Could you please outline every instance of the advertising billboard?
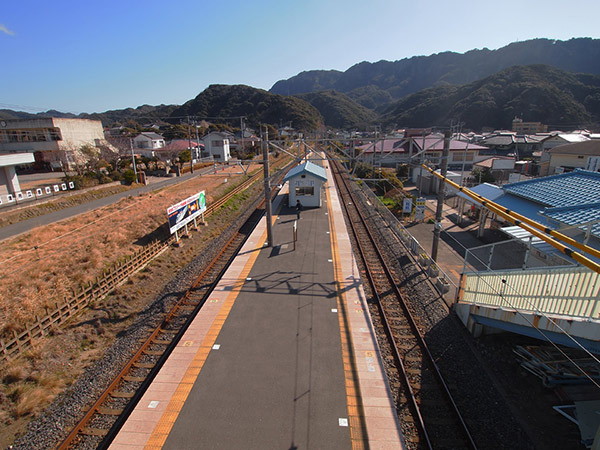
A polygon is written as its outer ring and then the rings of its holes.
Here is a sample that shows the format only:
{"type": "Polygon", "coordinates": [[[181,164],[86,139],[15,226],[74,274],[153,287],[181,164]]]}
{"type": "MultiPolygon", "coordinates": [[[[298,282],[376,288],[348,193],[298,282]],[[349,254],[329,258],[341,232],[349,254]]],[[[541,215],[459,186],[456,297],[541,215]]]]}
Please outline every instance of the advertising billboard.
{"type": "Polygon", "coordinates": [[[167,210],[170,232],[172,234],[179,229],[183,227],[188,223],[192,221],[206,210],[205,192],[202,191],[168,208],[167,210]]]}

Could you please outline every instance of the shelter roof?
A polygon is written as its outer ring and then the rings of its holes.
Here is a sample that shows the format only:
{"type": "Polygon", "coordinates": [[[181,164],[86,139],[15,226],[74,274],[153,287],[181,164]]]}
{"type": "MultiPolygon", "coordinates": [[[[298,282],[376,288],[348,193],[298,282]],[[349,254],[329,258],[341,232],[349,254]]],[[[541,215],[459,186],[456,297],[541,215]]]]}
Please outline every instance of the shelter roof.
{"type": "Polygon", "coordinates": [[[324,168],[317,165],[309,161],[308,161],[291,169],[286,175],[282,181],[285,182],[292,178],[299,176],[303,174],[309,174],[323,181],[327,181],[327,175],[324,168]]]}

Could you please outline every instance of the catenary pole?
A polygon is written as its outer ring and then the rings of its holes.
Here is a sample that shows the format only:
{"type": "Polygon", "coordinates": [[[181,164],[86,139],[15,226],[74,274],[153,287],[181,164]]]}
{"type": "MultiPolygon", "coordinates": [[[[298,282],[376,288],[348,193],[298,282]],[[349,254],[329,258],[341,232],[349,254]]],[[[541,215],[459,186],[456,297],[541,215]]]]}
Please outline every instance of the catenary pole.
{"type": "MultiPolygon", "coordinates": [[[[445,188],[445,183],[440,181],[439,183],[436,212],[434,228],[434,233],[431,256],[434,261],[437,261],[437,257],[439,244],[443,207],[445,188]]],[[[442,157],[440,170],[442,177],[446,178],[447,171],[449,151],[451,136],[451,132],[447,130],[444,137],[444,143],[442,157]]]]}
{"type": "Polygon", "coordinates": [[[265,206],[266,213],[268,246],[273,247],[272,223],[271,198],[270,192],[271,193],[269,177],[268,139],[268,130],[265,125],[265,130],[263,140],[263,157],[264,179],[264,184],[265,206]]]}

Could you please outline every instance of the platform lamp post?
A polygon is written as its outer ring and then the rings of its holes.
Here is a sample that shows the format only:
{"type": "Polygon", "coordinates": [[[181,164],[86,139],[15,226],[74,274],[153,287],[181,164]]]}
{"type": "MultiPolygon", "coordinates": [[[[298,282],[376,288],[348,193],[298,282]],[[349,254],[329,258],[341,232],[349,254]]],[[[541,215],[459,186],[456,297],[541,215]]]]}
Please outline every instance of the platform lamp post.
{"type": "Polygon", "coordinates": [[[264,188],[267,228],[268,246],[273,247],[272,223],[271,198],[271,193],[269,175],[269,168],[268,145],[268,130],[265,125],[265,130],[262,143],[263,149],[263,157],[264,179],[264,188]]]}

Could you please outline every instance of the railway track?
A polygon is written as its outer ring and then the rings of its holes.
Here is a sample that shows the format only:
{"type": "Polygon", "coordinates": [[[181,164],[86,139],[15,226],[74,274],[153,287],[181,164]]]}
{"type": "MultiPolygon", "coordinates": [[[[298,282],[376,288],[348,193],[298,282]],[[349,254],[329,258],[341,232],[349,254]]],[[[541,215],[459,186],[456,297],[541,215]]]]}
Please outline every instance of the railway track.
{"type": "Polygon", "coordinates": [[[395,372],[388,375],[396,403],[397,412],[408,448],[412,450],[429,449],[477,449],[476,444],[424,339],[416,318],[407,300],[400,291],[397,278],[387,262],[360,209],[350,187],[346,172],[338,161],[331,160],[335,180],[363,267],[363,275],[368,282],[378,314],[372,318],[379,335],[385,335],[386,345],[380,345],[384,358],[394,362],[395,372]]]}
{"type": "MultiPolygon", "coordinates": [[[[60,444],[56,447],[58,450],[101,449],[108,447],[134,408],[193,320],[243,244],[264,213],[264,199],[244,224],[229,240],[219,253],[207,266],[184,295],[180,297],[147,339],[143,341],[137,351],[60,444]]],[[[262,172],[253,176],[207,207],[205,215],[213,213],[238,194],[262,177],[262,172]]],[[[282,169],[275,177],[281,180],[286,169],[282,169]]],[[[275,195],[276,189],[272,189],[271,195],[275,195]]]]}

